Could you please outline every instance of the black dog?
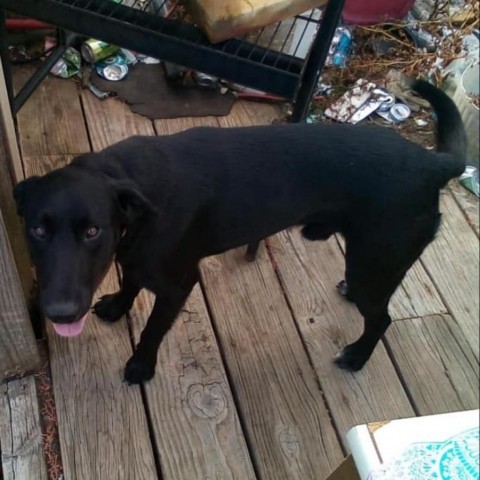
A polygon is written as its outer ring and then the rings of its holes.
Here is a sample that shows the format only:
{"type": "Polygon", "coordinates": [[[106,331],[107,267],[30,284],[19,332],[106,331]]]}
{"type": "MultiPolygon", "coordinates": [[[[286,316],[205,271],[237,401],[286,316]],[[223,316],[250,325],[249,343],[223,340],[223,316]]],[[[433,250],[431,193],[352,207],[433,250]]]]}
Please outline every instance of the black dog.
{"type": "Polygon", "coordinates": [[[41,307],[60,335],[78,335],[96,290],[115,255],[124,272],[120,292],[102,297],[93,310],[103,321],[114,322],[127,312],[142,287],[156,293],[155,304],[136,350],[126,365],[125,380],[136,384],[154,376],[158,347],[199,277],[198,265],[201,258],[245,244],[252,244],[287,227],[302,223],[305,238],[320,241],[339,231],[346,240],[346,281],[340,288],[355,303],[365,319],[365,330],[359,340],[343,349],[335,360],[341,367],[356,371],[364,365],[391,321],[388,312],[389,300],[407,271],[434,237],[441,219],[438,209],[440,188],[464,170],[466,140],[461,118],[454,104],[444,93],[424,81],[415,81],[412,88],[431,102],[438,118],[437,152],[430,152],[398,136],[392,129],[366,126],[293,124],[230,129],[198,128],[171,136],[130,138],[100,152],[78,156],[72,164],[39,178],[33,177],[16,186],[15,195],[19,213],[25,217],[27,235],[39,282],[41,307]]]}

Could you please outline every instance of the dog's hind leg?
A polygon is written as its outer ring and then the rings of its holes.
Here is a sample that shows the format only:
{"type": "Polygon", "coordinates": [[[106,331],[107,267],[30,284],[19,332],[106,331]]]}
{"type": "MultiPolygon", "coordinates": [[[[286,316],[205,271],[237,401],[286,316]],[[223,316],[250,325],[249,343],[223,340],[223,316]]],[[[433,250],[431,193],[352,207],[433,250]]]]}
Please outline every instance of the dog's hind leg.
{"type": "Polygon", "coordinates": [[[403,262],[388,263],[388,252],[380,250],[382,255],[386,255],[387,261],[384,256],[380,260],[376,254],[370,255],[357,249],[353,256],[347,246],[347,265],[346,278],[348,286],[348,295],[355,304],[364,318],[364,332],[357,341],[349,345],[339,352],[335,358],[335,362],[342,368],[353,371],[361,369],[371,356],[378,342],[390,325],[391,319],[388,313],[389,300],[402,280],[406,272],[415,259],[407,259],[403,262]]]}
{"type": "Polygon", "coordinates": [[[128,361],[125,368],[124,377],[125,381],[131,384],[137,384],[152,378],[155,372],[158,349],[163,338],[172,325],[178,314],[188,297],[193,287],[198,280],[199,276],[197,267],[195,271],[188,275],[188,279],[184,278],[181,283],[173,283],[171,279],[165,278],[157,292],[153,309],[149,317],[146,325],[140,336],[140,340],[133,355],[128,361]]]}
{"type": "Polygon", "coordinates": [[[95,304],[92,310],[101,320],[112,323],[118,320],[131,309],[134,301],[140,290],[140,288],[134,283],[130,281],[128,276],[124,271],[124,274],[120,290],[113,294],[104,295],[95,304]]]}
{"type": "Polygon", "coordinates": [[[350,370],[360,370],[369,359],[376,345],[392,321],[388,313],[388,306],[391,297],[403,279],[407,271],[420,256],[424,249],[433,239],[438,227],[440,218],[435,204],[430,209],[411,217],[405,217],[401,224],[396,217],[393,223],[374,220],[371,225],[363,223],[354,230],[361,235],[352,236],[352,232],[346,239],[346,274],[347,294],[355,304],[364,318],[364,332],[357,341],[343,349],[334,360],[340,367],[350,370]]]}

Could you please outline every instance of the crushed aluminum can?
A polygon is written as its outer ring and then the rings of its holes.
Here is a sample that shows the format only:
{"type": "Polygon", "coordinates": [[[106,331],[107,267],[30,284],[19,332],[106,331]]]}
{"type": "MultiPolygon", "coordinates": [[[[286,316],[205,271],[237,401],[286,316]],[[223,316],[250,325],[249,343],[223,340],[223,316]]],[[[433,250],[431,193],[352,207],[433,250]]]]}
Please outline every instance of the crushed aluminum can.
{"type": "Polygon", "coordinates": [[[377,112],[388,111],[395,103],[395,98],[393,95],[387,94],[385,91],[386,95],[386,98],[378,108],[377,112]]]}
{"type": "Polygon", "coordinates": [[[108,80],[113,81],[119,81],[126,77],[128,73],[129,69],[125,63],[125,59],[120,55],[116,55],[110,57],[99,63],[95,64],[95,69],[99,75],[108,80]]]}
{"type": "Polygon", "coordinates": [[[113,55],[119,50],[119,47],[112,45],[102,41],[91,38],[84,42],[81,46],[81,52],[84,59],[89,63],[95,63],[113,55]]]}
{"type": "Polygon", "coordinates": [[[410,108],[405,104],[401,103],[396,103],[389,109],[390,116],[395,123],[404,121],[410,116],[411,112],[410,108]]]}
{"type": "Polygon", "coordinates": [[[320,79],[316,86],[315,95],[323,95],[327,96],[331,94],[333,90],[333,86],[331,84],[325,83],[320,79]]]}
{"type": "Polygon", "coordinates": [[[97,73],[104,78],[110,81],[119,81],[125,78],[128,73],[128,69],[127,65],[121,64],[123,65],[112,64],[114,65],[108,65],[101,67],[97,66],[96,69],[97,73]]]}
{"type": "Polygon", "coordinates": [[[217,77],[201,72],[196,71],[192,72],[192,77],[196,85],[206,88],[216,88],[218,83],[218,79],[217,77]]]}
{"type": "Polygon", "coordinates": [[[75,75],[80,71],[81,61],[80,53],[72,47],[68,47],[62,57],[55,64],[50,71],[52,74],[58,76],[62,78],[69,78],[75,75]]]}
{"type": "Polygon", "coordinates": [[[402,103],[396,103],[387,110],[383,111],[377,111],[377,114],[386,120],[392,123],[399,123],[404,121],[410,116],[411,112],[410,108],[406,105],[402,103]]]}

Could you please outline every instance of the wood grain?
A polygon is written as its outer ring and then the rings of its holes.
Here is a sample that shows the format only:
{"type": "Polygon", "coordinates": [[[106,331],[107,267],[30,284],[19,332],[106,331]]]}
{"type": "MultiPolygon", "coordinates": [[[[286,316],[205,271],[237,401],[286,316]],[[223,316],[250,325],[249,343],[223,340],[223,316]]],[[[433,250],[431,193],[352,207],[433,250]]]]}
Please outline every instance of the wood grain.
{"type": "MultiPolygon", "coordinates": [[[[0,123],[0,211],[3,216],[3,219],[16,267],[20,280],[24,297],[28,303],[31,295],[33,283],[33,279],[27,245],[25,240],[23,224],[17,214],[16,208],[13,195],[14,177],[11,173],[10,164],[12,160],[9,156],[8,151],[8,147],[5,143],[4,131],[0,123]]],[[[0,285],[0,288],[7,288],[7,286],[0,285]]]]}
{"type": "Polygon", "coordinates": [[[22,180],[24,176],[15,130],[15,127],[11,113],[10,104],[4,78],[3,66],[0,61],[0,138],[2,138],[2,142],[12,179],[16,183],[22,180]]]}
{"type": "Polygon", "coordinates": [[[202,264],[202,276],[205,290],[217,333],[236,392],[254,458],[261,478],[266,479],[310,479],[323,478],[336,466],[343,456],[315,377],[268,257],[263,248],[254,264],[244,261],[244,249],[238,249],[220,256],[207,258],[202,264]]]}
{"type": "MultiPolygon", "coordinates": [[[[59,78],[49,75],[39,86],[17,115],[17,121],[21,131],[19,138],[20,146],[24,162],[31,156],[48,155],[62,155],[83,153],[89,151],[90,149],[76,82],[59,78]]],[[[36,66],[31,64],[15,68],[14,85],[17,91],[35,71],[36,66]]]]}
{"type": "Polygon", "coordinates": [[[229,116],[219,117],[218,118],[219,125],[223,127],[236,127],[252,125],[268,125],[273,123],[281,117],[281,110],[279,106],[265,103],[256,103],[245,101],[236,101],[229,116]]]}
{"type": "Polygon", "coordinates": [[[48,480],[42,444],[42,436],[36,386],[34,376],[29,376],[0,385],[0,430],[1,456],[4,480],[48,480]]]}
{"type": "Polygon", "coordinates": [[[183,131],[190,128],[196,127],[207,126],[218,127],[219,123],[218,118],[213,116],[206,117],[183,117],[175,119],[154,120],[155,131],[160,135],[165,135],[172,134],[183,131]]]}
{"type": "MultiPolygon", "coordinates": [[[[145,385],[145,390],[155,441],[164,479],[233,478],[249,479],[255,476],[230,389],[200,289],[195,289],[183,312],[161,345],[156,375],[152,381],[145,385]]],[[[130,112],[127,105],[114,100],[104,103],[84,98],[87,121],[94,149],[99,149],[128,136],[138,134],[153,134],[153,129],[150,120],[130,112]],[[110,118],[123,118],[112,128],[104,126],[110,118]]],[[[138,340],[153,305],[154,295],[142,291],[131,313],[134,340],[138,340]]],[[[164,133],[174,133],[189,127],[205,125],[218,125],[213,117],[155,121],[157,131],[164,133]]]]}
{"type": "Polygon", "coordinates": [[[88,130],[94,151],[98,151],[112,144],[134,135],[153,135],[154,133],[152,122],[148,119],[132,112],[125,103],[121,102],[117,99],[111,98],[101,101],[88,91],[83,90],[81,96],[87,122],[88,130]]]}
{"type": "MultiPolygon", "coordinates": [[[[239,399],[262,477],[269,478],[323,478],[338,464],[342,455],[326,412],[322,394],[314,384],[315,381],[303,346],[302,346],[270,262],[262,249],[263,259],[253,265],[245,265],[243,248],[220,257],[207,260],[208,269],[204,270],[205,289],[211,306],[239,399]],[[259,320],[262,328],[257,328],[259,320]],[[217,271],[223,274],[218,278],[217,271]]],[[[228,117],[218,117],[219,124],[223,127],[272,124],[281,117],[281,109],[276,105],[237,101],[228,117]]]]}
{"type": "MultiPolygon", "coordinates": [[[[47,333],[62,456],[65,478],[82,480],[125,479],[141,479],[150,480],[157,477],[153,451],[150,441],[146,416],[139,387],[128,387],[123,381],[123,367],[133,352],[125,319],[113,325],[107,325],[90,315],[84,331],[80,337],[69,339],[59,337],[47,321],[47,333]]],[[[27,175],[41,174],[66,164],[71,156],[54,155],[55,146],[48,155],[27,157],[25,165],[27,175]]],[[[116,274],[113,270],[107,277],[97,295],[114,291],[119,287],[116,274]]],[[[84,128],[77,132],[65,131],[66,138],[77,138],[79,144],[88,145],[87,134],[84,128]]],[[[20,132],[22,137],[29,124],[19,119],[20,132]]],[[[40,105],[30,107],[41,112],[40,105]]],[[[29,102],[36,104],[34,96],[29,102]]],[[[24,144],[30,144],[24,136],[24,144]]]]}
{"type": "Polygon", "coordinates": [[[19,372],[36,370],[40,364],[40,359],[21,285],[1,212],[0,210],[0,381],[7,377],[19,372]]]}
{"type": "MultiPolygon", "coordinates": [[[[125,319],[113,324],[106,324],[90,314],[81,337],[65,338],[58,336],[47,321],[47,327],[53,383],[63,465],[66,478],[74,480],[102,480],[106,479],[119,480],[143,479],[150,480],[157,477],[144,408],[139,386],[129,386],[123,382],[123,369],[132,352],[125,319]]],[[[112,270],[98,291],[97,296],[116,291],[118,287],[116,275],[112,270]]]]}
{"type": "Polygon", "coordinates": [[[414,412],[399,379],[383,345],[378,344],[370,360],[362,370],[353,374],[339,369],[332,361],[336,353],[343,347],[357,339],[363,330],[363,319],[356,307],[338,294],[335,287],[336,283],[343,278],[344,262],[343,256],[334,239],[324,242],[310,242],[302,238],[297,228],[280,233],[268,240],[271,253],[294,316],[308,351],[327,402],[332,406],[332,416],[341,434],[344,435],[354,425],[380,419],[412,416],[414,412]]]}
{"type": "Polygon", "coordinates": [[[480,225],[479,216],[480,212],[479,207],[479,198],[462,186],[461,186],[457,180],[453,180],[449,185],[449,189],[452,193],[457,203],[463,212],[469,224],[478,237],[479,235],[480,225]]]}
{"type": "Polygon", "coordinates": [[[430,315],[447,313],[447,309],[434,283],[426,271],[421,261],[417,260],[417,262],[410,268],[401,284],[391,299],[389,310],[393,321],[430,315]]]}
{"type": "Polygon", "coordinates": [[[474,354],[461,329],[452,317],[448,315],[433,316],[396,322],[388,331],[386,337],[395,361],[414,404],[420,414],[425,415],[478,408],[479,402],[479,366],[474,354]]]}
{"type": "MultiPolygon", "coordinates": [[[[221,358],[201,291],[197,285],[180,316],[161,344],[155,377],[145,386],[146,394],[164,479],[251,479],[255,476],[221,358]]],[[[142,291],[131,314],[135,341],[139,340],[140,333],[153,306],[154,295],[142,291]]]]}
{"type": "Polygon", "coordinates": [[[427,248],[422,257],[422,261],[426,269],[433,280],[451,314],[459,325],[478,360],[479,356],[479,239],[467,223],[463,214],[450,193],[446,192],[441,197],[442,225],[436,239],[427,248]]]}

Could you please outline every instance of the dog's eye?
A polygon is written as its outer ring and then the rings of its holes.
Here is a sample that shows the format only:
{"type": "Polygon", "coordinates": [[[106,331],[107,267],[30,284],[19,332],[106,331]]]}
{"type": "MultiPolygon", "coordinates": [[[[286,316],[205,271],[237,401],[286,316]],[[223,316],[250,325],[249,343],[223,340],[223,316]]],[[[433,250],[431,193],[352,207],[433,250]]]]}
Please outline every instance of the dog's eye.
{"type": "Polygon", "coordinates": [[[42,240],[46,238],[46,231],[44,227],[42,226],[35,226],[37,227],[33,227],[31,230],[32,235],[38,239],[40,239],[42,240]]]}
{"type": "Polygon", "coordinates": [[[93,239],[99,235],[100,230],[98,227],[94,226],[91,226],[86,230],[85,235],[86,239],[93,239]]]}

